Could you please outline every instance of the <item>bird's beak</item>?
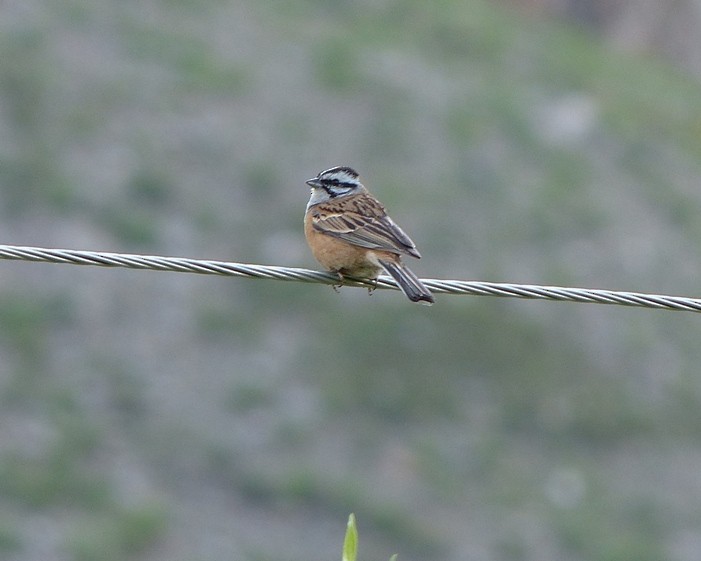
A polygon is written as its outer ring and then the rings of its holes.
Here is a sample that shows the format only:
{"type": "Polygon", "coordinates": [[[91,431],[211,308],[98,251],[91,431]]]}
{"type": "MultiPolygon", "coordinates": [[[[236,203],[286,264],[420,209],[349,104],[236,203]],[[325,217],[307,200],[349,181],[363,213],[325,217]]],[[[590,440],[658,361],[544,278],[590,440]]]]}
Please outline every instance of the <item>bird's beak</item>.
{"type": "Polygon", "coordinates": [[[306,181],[306,184],[312,187],[313,188],[321,188],[321,183],[318,178],[313,178],[306,181]]]}

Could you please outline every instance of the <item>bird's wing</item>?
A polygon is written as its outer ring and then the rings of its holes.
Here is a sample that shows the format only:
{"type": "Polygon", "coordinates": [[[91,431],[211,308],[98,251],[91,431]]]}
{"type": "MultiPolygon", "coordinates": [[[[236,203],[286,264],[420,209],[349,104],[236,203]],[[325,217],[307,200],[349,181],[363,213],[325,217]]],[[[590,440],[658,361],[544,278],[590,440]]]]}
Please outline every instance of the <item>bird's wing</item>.
{"type": "Polygon", "coordinates": [[[370,196],[363,194],[317,205],[311,209],[313,227],[318,231],[364,248],[384,250],[399,254],[407,254],[419,258],[420,254],[416,249],[415,244],[393,220],[387,215],[383,206],[370,196]]]}

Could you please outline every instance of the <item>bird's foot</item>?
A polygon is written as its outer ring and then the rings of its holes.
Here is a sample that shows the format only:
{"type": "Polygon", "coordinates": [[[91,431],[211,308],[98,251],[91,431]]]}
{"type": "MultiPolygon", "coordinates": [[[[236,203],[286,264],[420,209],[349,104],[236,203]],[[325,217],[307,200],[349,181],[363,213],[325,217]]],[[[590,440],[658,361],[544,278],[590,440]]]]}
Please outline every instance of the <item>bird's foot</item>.
{"type": "Polygon", "coordinates": [[[337,284],[333,284],[332,286],[333,290],[337,293],[339,293],[339,288],[340,288],[344,285],[345,279],[342,273],[338,271],[336,271],[336,273],[339,279],[339,283],[337,284]]]}
{"type": "Polygon", "coordinates": [[[377,278],[374,279],[369,279],[369,282],[373,283],[368,288],[368,294],[370,297],[374,293],[377,288],[378,284],[377,278]]]}

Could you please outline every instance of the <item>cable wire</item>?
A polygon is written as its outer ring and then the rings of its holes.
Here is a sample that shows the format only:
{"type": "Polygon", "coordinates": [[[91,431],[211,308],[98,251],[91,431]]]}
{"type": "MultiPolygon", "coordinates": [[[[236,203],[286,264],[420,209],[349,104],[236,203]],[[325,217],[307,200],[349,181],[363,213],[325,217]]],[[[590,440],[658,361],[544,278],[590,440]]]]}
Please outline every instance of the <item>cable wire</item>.
{"type": "MultiPolygon", "coordinates": [[[[52,263],[83,265],[232,276],[238,277],[339,285],[338,277],[331,273],[299,268],[282,267],[185,258],[31,247],[22,246],[0,245],[0,259],[52,263]]],[[[701,299],[633,292],[506,283],[432,279],[420,279],[433,293],[444,294],[491,296],[617,305],[681,311],[701,312],[701,299]]],[[[377,281],[349,278],[344,279],[344,286],[354,286],[383,289],[399,289],[394,280],[387,276],[380,276],[377,281]]]]}

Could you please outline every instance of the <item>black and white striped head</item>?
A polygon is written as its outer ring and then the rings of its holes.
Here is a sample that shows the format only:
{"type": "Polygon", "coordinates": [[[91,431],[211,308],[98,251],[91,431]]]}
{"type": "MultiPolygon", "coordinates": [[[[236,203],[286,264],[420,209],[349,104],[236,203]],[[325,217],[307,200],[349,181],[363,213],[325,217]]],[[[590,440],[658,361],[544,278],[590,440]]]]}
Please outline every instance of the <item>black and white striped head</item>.
{"type": "Polygon", "coordinates": [[[349,167],[341,166],[337,166],[321,172],[314,178],[305,181],[311,188],[311,197],[307,207],[332,199],[358,193],[366,189],[359,180],[358,172],[349,167]]]}

